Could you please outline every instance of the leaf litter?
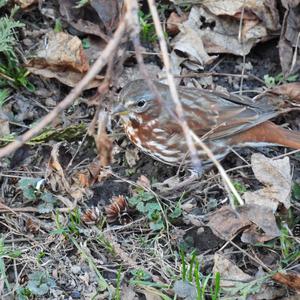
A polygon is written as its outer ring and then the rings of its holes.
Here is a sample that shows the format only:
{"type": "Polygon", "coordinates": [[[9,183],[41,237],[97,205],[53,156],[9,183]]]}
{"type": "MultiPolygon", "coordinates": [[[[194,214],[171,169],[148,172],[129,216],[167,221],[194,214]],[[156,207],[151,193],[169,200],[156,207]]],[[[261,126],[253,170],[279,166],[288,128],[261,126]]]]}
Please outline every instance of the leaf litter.
{"type": "Polygon", "coordinates": [[[289,158],[287,157],[275,160],[269,159],[261,154],[253,154],[251,158],[251,164],[255,176],[265,187],[256,191],[248,191],[244,193],[245,205],[234,210],[230,207],[223,207],[217,211],[211,216],[208,224],[218,237],[229,240],[237,234],[247,228],[250,224],[254,224],[265,233],[261,234],[252,226],[245,230],[241,238],[243,242],[254,244],[258,242],[265,242],[281,235],[276,222],[275,215],[279,205],[283,205],[286,209],[290,209],[290,200],[292,179],[289,158]]]}
{"type": "MultiPolygon", "coordinates": [[[[0,286],[0,294],[16,292],[18,299],[29,293],[38,299],[43,297],[81,299],[90,299],[94,296],[102,299],[141,299],[173,299],[175,294],[183,299],[195,299],[199,294],[199,282],[206,288],[203,292],[211,295],[220,288],[220,298],[229,296],[250,299],[278,299],[299,290],[299,275],[297,264],[299,257],[299,238],[296,234],[299,205],[296,197],[292,196],[292,186],[299,176],[299,156],[290,153],[279,159],[269,159],[284,153],[277,148],[263,148],[264,156],[249,149],[233,154],[223,162],[232,179],[240,183],[240,192],[246,204],[233,210],[230,206],[222,182],[215,170],[210,170],[196,186],[190,189],[162,195],[152,188],[154,184],[174,175],[177,171],[153,160],[130,145],[114,121],[106,116],[119,91],[128,81],[142,77],[130,45],[124,40],[112,67],[97,75],[79,99],[49,128],[11,160],[1,161],[1,238],[6,248],[0,251],[0,264],[4,263],[4,281],[0,286]],[[12,257],[14,248],[21,249],[22,258],[12,257]],[[95,113],[99,117],[93,127],[88,125],[95,113]],[[108,97],[102,95],[104,85],[111,89],[108,97]],[[92,127],[93,136],[86,135],[84,131],[92,127]],[[122,56],[121,47],[128,47],[129,51],[122,56]],[[23,268],[13,268],[15,261],[23,268]],[[79,120],[86,126],[80,127],[79,120]],[[104,82],[110,76],[111,82],[104,82]]],[[[298,68],[297,19],[297,1],[282,1],[283,11],[272,1],[196,1],[170,1],[167,5],[159,3],[161,21],[166,23],[173,70],[178,84],[214,89],[258,93],[271,87],[264,81],[267,77],[272,84],[286,83],[273,87],[272,92],[298,104],[299,82],[288,82],[284,75],[296,74],[298,68]],[[271,40],[275,37],[279,45],[279,53],[271,40]],[[200,70],[208,72],[207,76],[199,78],[200,70]],[[263,47],[269,44],[270,55],[263,47]],[[236,56],[245,56],[245,62],[236,56]],[[245,71],[243,83],[240,74],[245,71]]],[[[90,1],[78,9],[76,1],[65,0],[53,6],[51,1],[40,1],[38,7],[33,4],[21,13],[28,17],[23,39],[27,60],[24,65],[31,74],[30,78],[36,86],[36,94],[21,90],[10,90],[15,100],[5,102],[1,138],[15,132],[19,134],[39,119],[57,103],[86,74],[113,34],[124,14],[123,1],[90,1]],[[42,20],[32,27],[29,12],[42,20]],[[47,23],[47,30],[43,29],[42,22],[47,23]],[[42,94],[37,103],[34,97],[42,94]]],[[[143,41],[145,68],[153,79],[164,78],[165,74],[159,59],[160,55],[154,35],[151,41],[143,41]]],[[[285,126],[297,126],[297,117],[284,117],[285,126]]],[[[147,6],[143,3],[141,16],[147,16],[147,6]]]]}
{"type": "MultiPolygon", "coordinates": [[[[40,44],[36,52],[28,63],[27,68],[31,73],[48,78],[54,78],[67,85],[73,87],[80,81],[89,68],[89,64],[88,59],[83,49],[81,40],[78,38],[62,32],[54,33],[56,32],[49,32],[43,38],[43,40],[40,44]],[[44,39],[48,42],[45,44],[44,39]]],[[[95,79],[86,87],[88,89],[97,87],[104,77],[99,76],[95,79]]]]}

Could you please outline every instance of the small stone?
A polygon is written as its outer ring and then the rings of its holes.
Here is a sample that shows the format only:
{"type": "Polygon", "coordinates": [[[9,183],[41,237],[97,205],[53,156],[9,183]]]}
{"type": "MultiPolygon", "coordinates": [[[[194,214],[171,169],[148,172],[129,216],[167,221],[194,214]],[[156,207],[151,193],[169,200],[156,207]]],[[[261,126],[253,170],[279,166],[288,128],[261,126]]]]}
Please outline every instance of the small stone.
{"type": "Polygon", "coordinates": [[[81,267],[77,265],[75,265],[71,267],[71,272],[75,274],[79,274],[81,271],[81,267]]]}
{"type": "Polygon", "coordinates": [[[240,87],[238,83],[233,83],[233,86],[234,90],[239,90],[240,87]]]}
{"type": "Polygon", "coordinates": [[[34,45],[32,44],[34,44],[32,40],[28,38],[24,38],[26,39],[23,39],[23,42],[25,46],[30,47],[34,45]]]}
{"type": "Polygon", "coordinates": [[[56,101],[52,100],[54,99],[50,97],[48,98],[46,98],[45,103],[46,106],[48,107],[52,107],[56,106],[57,102],[56,104],[56,101]]]}
{"type": "Polygon", "coordinates": [[[81,299],[81,293],[78,291],[72,291],[70,295],[72,298],[73,299],[81,299]]]}

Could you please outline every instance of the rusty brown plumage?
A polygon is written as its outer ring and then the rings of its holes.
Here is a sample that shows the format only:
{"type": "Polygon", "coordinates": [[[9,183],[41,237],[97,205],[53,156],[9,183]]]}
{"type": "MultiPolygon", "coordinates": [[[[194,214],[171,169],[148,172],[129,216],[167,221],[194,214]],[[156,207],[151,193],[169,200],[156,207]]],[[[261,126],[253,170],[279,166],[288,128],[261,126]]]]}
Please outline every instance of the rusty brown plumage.
{"type": "MultiPolygon", "coordinates": [[[[178,92],[183,106],[184,114],[189,126],[211,149],[218,159],[224,158],[233,146],[241,147],[250,143],[254,145],[273,144],[300,149],[300,133],[281,128],[269,120],[283,113],[300,109],[289,104],[284,97],[267,93],[263,95],[255,102],[248,98],[193,88],[179,87],[178,92]]],[[[158,101],[144,80],[136,80],[126,85],[121,92],[119,98],[121,104],[116,111],[123,119],[125,131],[129,138],[136,146],[156,159],[171,165],[180,165],[184,159],[189,164],[188,149],[180,125],[176,116],[175,108],[167,85],[158,82],[154,83],[161,96],[162,102],[158,101]]],[[[210,164],[205,154],[199,147],[199,156],[205,163],[210,164]]]]}

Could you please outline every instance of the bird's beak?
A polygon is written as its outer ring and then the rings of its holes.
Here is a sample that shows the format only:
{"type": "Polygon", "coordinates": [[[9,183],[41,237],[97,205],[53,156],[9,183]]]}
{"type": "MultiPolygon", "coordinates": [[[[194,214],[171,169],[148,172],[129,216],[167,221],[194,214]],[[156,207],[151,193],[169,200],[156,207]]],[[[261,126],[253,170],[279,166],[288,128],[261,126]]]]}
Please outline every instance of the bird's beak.
{"type": "Polygon", "coordinates": [[[118,104],[120,105],[115,106],[112,111],[112,115],[126,115],[128,114],[128,110],[127,109],[123,104],[118,104]]]}

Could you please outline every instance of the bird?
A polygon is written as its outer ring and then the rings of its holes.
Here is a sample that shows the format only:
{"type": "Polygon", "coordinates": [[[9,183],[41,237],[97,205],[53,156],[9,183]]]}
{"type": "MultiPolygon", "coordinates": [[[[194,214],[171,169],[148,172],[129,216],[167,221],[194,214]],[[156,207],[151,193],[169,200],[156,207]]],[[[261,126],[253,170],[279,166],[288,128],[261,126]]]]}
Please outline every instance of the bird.
{"type": "MultiPolygon", "coordinates": [[[[177,90],[182,105],[183,115],[189,127],[211,150],[218,160],[224,159],[229,152],[235,147],[277,145],[300,150],[300,132],[284,129],[270,120],[280,115],[299,108],[284,97],[275,95],[270,92],[264,93],[254,102],[251,98],[202,89],[179,86],[177,90]]],[[[168,85],[153,80],[154,88],[149,87],[147,80],[139,79],[130,82],[123,87],[118,97],[118,104],[112,111],[112,115],[119,115],[122,120],[125,132],[131,142],[141,150],[155,159],[168,165],[191,167],[192,163],[189,155],[189,151],[168,85]],[[160,97],[156,96],[158,91],[160,97]]],[[[212,163],[208,158],[206,153],[201,147],[197,147],[197,153],[202,162],[205,169],[210,167],[212,163]]]]}

